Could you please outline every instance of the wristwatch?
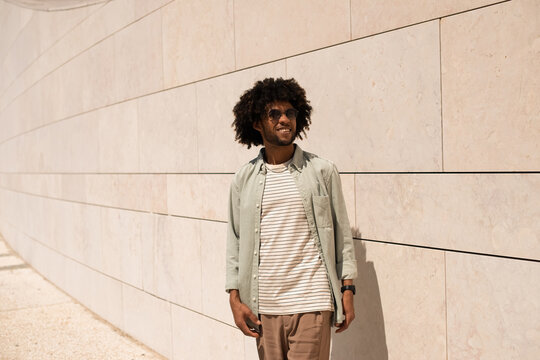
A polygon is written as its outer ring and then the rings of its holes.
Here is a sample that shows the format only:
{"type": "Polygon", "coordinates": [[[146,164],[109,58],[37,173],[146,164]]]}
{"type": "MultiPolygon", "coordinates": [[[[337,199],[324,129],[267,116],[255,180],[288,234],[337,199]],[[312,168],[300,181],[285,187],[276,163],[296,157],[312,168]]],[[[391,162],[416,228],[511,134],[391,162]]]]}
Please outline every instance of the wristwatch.
{"type": "Polygon", "coordinates": [[[353,293],[353,295],[355,295],[356,289],[355,290],[355,285],[346,285],[341,287],[341,291],[342,293],[347,290],[351,290],[353,293]]]}

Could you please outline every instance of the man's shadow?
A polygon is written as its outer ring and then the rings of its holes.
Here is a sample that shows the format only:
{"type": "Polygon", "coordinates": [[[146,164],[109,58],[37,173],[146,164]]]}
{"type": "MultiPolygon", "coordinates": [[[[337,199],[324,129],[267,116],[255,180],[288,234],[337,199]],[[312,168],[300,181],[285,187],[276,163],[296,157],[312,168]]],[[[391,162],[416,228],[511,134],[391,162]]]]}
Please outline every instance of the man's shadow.
{"type": "Polygon", "coordinates": [[[346,331],[335,335],[335,327],[332,331],[332,341],[331,360],[386,360],[388,359],[383,312],[377,278],[373,262],[368,262],[366,256],[366,248],[358,229],[353,228],[353,235],[358,266],[358,277],[354,282],[356,286],[356,294],[354,297],[355,319],[346,331]]]}

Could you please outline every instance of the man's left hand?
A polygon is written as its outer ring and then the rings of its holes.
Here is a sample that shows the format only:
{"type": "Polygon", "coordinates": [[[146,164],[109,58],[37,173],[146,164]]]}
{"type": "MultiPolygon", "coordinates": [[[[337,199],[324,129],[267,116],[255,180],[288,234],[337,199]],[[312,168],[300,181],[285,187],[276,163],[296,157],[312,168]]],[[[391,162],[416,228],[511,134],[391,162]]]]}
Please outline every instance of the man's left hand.
{"type": "Polygon", "coordinates": [[[335,332],[337,333],[342,332],[346,330],[354,319],[355,318],[354,305],[354,297],[352,291],[347,290],[343,293],[342,300],[343,308],[345,319],[341,324],[336,323],[335,326],[339,328],[335,332]]]}

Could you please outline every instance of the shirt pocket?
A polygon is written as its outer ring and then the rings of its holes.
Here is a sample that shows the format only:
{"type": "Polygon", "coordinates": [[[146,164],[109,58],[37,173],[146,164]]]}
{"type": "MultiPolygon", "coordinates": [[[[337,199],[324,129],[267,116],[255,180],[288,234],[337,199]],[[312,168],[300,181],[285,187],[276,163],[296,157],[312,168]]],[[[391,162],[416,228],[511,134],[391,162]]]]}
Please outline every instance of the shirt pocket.
{"type": "Polygon", "coordinates": [[[329,197],[324,195],[322,196],[314,196],[312,197],[314,213],[315,221],[318,227],[332,227],[332,220],[330,204],[329,197]]]}

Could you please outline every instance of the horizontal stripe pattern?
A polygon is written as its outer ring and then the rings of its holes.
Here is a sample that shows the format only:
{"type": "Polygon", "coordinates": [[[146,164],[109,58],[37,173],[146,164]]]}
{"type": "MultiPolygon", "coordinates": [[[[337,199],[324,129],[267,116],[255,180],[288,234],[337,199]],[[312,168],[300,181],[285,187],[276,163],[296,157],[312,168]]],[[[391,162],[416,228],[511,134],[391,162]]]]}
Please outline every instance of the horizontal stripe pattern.
{"type": "Polygon", "coordinates": [[[325,269],[314,241],[311,235],[301,197],[291,174],[287,169],[288,163],[277,165],[266,164],[268,169],[263,196],[261,214],[260,240],[259,289],[259,313],[270,315],[282,315],[315,311],[333,311],[332,299],[328,280],[325,269]]]}

